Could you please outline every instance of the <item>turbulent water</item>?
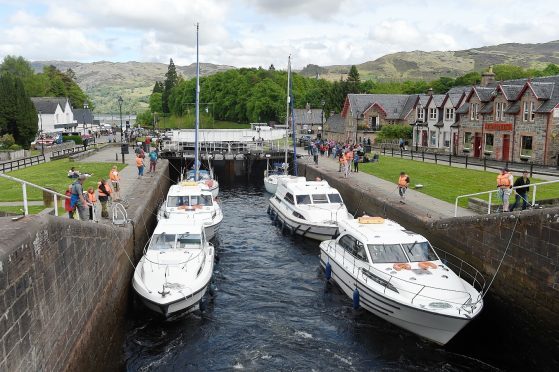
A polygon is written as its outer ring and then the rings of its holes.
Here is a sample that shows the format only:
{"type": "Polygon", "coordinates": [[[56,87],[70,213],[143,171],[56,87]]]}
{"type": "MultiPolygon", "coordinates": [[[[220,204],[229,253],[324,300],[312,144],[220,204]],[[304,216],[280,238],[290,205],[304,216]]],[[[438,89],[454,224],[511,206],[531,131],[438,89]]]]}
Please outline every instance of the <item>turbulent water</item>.
{"type": "Polygon", "coordinates": [[[215,243],[219,259],[215,266],[214,279],[217,290],[205,313],[196,312],[173,320],[163,320],[140,305],[130,310],[124,347],[123,363],[126,370],[191,370],[195,371],[220,370],[343,370],[347,371],[380,370],[445,370],[493,370],[495,365],[499,365],[498,358],[488,361],[483,355],[492,355],[489,349],[478,346],[484,336],[479,333],[479,319],[473,322],[446,347],[441,347],[400,329],[362,310],[354,312],[351,299],[347,297],[334,285],[327,284],[320,266],[318,243],[282,234],[272,223],[266,212],[268,196],[262,186],[238,182],[221,186],[220,197],[225,217],[215,243]]]}

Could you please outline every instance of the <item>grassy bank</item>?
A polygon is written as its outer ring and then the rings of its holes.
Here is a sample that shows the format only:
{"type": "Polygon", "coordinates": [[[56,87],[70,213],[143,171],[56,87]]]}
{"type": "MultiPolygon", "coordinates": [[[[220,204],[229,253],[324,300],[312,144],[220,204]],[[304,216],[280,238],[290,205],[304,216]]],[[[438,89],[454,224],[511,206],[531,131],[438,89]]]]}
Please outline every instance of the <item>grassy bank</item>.
{"type": "MultiPolygon", "coordinates": [[[[124,165],[117,163],[95,163],[71,162],[67,159],[63,159],[41,164],[8,173],[8,175],[28,181],[38,185],[58,192],[63,194],[67,188],[74,180],[67,177],[67,173],[70,168],[74,167],[82,173],[88,173],[93,175],[84,182],[85,191],[88,187],[96,188],[99,177],[107,178],[110,169],[116,164],[120,171],[124,165]]],[[[16,182],[5,179],[0,179],[0,202],[11,201],[19,201],[23,199],[21,186],[16,182]]],[[[32,187],[27,187],[28,200],[43,200],[43,191],[32,187]]]]}
{"type": "MultiPolygon", "coordinates": [[[[383,179],[396,183],[400,172],[404,171],[409,175],[412,187],[418,184],[424,185],[418,191],[453,204],[457,196],[496,189],[496,182],[497,172],[451,167],[439,164],[427,163],[404,159],[381,156],[379,163],[370,163],[360,164],[360,170],[383,179]]],[[[538,188],[537,195],[538,200],[559,197],[559,183],[538,188]]],[[[467,207],[467,199],[460,199],[460,206],[467,207]]],[[[531,177],[531,183],[542,182],[543,180],[531,177]]],[[[486,194],[481,199],[488,199],[486,194]]],[[[494,199],[496,194],[492,194],[494,199]]]]}

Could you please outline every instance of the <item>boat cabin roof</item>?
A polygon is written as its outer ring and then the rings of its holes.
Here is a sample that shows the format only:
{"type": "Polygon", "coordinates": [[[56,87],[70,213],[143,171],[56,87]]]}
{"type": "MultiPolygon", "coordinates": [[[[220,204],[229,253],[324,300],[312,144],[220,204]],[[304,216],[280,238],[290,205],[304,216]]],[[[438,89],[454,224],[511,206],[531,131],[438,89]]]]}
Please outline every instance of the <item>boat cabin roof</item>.
{"type": "Polygon", "coordinates": [[[204,187],[204,188],[200,185],[194,182],[184,181],[176,185],[172,185],[169,190],[168,196],[181,196],[202,195],[211,195],[211,191],[204,187]]]}
{"type": "MultiPolygon", "coordinates": [[[[295,195],[323,194],[339,193],[338,191],[329,185],[327,181],[308,181],[294,180],[294,182],[284,182],[285,186],[288,192],[290,192],[295,195]]],[[[301,176],[296,178],[302,178],[301,176]]]]}
{"type": "Polygon", "coordinates": [[[174,218],[170,217],[169,219],[160,219],[155,229],[153,234],[184,234],[186,233],[194,235],[195,234],[199,235],[202,234],[203,225],[195,220],[191,219],[182,219],[174,218]]]}
{"type": "Polygon", "coordinates": [[[397,223],[391,220],[378,217],[363,216],[357,219],[344,220],[339,222],[340,228],[340,235],[348,233],[364,243],[365,244],[402,244],[427,241],[425,237],[412,231],[407,230],[397,223]]]}

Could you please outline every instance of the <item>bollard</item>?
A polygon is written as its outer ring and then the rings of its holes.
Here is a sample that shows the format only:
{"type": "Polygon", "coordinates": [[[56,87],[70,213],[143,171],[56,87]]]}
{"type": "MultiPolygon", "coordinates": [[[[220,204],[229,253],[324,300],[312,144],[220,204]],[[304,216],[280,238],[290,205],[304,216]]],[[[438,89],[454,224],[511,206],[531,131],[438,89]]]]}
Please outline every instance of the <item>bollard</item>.
{"type": "Polygon", "coordinates": [[[487,157],[485,155],[483,159],[484,171],[486,171],[486,161],[487,157]]]}
{"type": "Polygon", "coordinates": [[[400,153],[402,159],[403,157],[403,149],[400,149],[400,153]]]}
{"type": "Polygon", "coordinates": [[[452,154],[449,154],[449,166],[452,166],[452,154]]]}
{"type": "Polygon", "coordinates": [[[412,160],[414,160],[413,151],[414,150],[410,150],[411,161],[412,160]]]}
{"type": "Polygon", "coordinates": [[[465,167],[467,170],[468,164],[468,155],[466,155],[465,160],[465,167]]]}
{"type": "Polygon", "coordinates": [[[435,157],[435,164],[437,164],[437,152],[434,153],[435,157]]]}
{"type": "Polygon", "coordinates": [[[394,149],[395,148],[391,147],[391,155],[393,158],[394,154],[394,149]]]}
{"type": "Polygon", "coordinates": [[[115,160],[118,161],[118,153],[115,153],[115,160]]]}

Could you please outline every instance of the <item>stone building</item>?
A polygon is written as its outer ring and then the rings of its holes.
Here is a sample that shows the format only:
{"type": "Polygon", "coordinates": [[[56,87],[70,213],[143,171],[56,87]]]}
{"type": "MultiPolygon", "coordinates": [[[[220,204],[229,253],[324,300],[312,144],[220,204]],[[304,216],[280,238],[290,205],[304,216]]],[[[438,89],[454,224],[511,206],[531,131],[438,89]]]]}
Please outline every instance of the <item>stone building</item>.
{"type": "Polygon", "coordinates": [[[297,131],[298,134],[312,134],[316,135],[322,132],[322,128],[324,121],[323,110],[321,109],[312,108],[307,103],[307,107],[304,109],[294,109],[293,113],[297,131]]]}
{"type": "Polygon", "coordinates": [[[333,114],[325,121],[324,128],[324,138],[329,140],[333,140],[339,142],[343,142],[346,140],[345,127],[345,122],[341,115],[342,114],[333,114]]]}

